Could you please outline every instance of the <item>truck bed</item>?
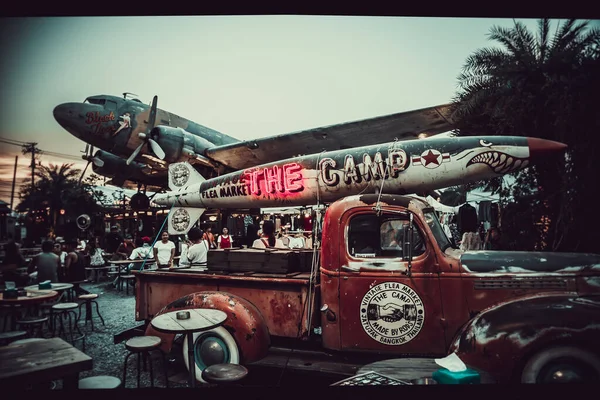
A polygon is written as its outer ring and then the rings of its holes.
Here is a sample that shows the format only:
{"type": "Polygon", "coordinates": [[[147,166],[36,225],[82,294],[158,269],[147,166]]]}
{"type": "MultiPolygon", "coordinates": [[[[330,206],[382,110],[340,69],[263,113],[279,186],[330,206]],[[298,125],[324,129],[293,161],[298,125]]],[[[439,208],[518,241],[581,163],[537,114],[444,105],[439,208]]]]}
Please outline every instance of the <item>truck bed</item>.
{"type": "MultiPolygon", "coordinates": [[[[189,269],[155,270],[147,270],[139,272],[133,272],[137,277],[136,298],[136,320],[150,320],[167,305],[183,297],[193,293],[205,291],[217,291],[230,293],[244,298],[258,308],[267,324],[271,335],[285,337],[297,337],[308,330],[306,305],[307,303],[310,273],[306,272],[280,273],[267,273],[255,271],[241,272],[220,272],[204,271],[189,269]],[[299,332],[298,322],[302,320],[302,332],[299,332]]],[[[312,302],[314,308],[317,302],[312,302]]]]}

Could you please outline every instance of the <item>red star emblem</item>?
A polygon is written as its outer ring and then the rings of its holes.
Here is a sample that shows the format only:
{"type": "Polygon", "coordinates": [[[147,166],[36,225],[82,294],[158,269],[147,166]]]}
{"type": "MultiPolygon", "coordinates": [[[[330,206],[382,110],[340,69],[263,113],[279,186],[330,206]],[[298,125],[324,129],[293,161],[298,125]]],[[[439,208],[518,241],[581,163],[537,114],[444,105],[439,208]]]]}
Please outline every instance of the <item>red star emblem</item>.
{"type": "Polygon", "coordinates": [[[428,164],[435,163],[436,165],[440,165],[439,160],[438,162],[439,154],[434,154],[430,149],[428,153],[429,154],[427,154],[421,158],[424,160],[425,160],[425,166],[430,165],[428,164]]]}

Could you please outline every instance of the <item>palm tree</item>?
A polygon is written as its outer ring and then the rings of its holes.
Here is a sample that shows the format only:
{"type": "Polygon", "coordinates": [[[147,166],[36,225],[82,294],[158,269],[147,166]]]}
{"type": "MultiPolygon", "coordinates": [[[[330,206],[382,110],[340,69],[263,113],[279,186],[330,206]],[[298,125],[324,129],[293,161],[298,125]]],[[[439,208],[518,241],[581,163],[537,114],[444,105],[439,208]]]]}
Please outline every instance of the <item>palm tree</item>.
{"type": "Polygon", "coordinates": [[[94,202],[89,195],[89,183],[79,184],[80,169],[73,168],[73,164],[67,164],[57,165],[49,164],[48,166],[40,165],[35,172],[36,179],[33,192],[30,185],[26,185],[21,192],[21,202],[18,207],[19,211],[23,211],[32,204],[36,205],[29,211],[40,210],[48,210],[47,226],[52,230],[56,229],[57,219],[61,209],[65,210],[67,214],[76,215],[85,211],[94,206],[94,202]]]}
{"type": "Polygon", "coordinates": [[[582,227],[589,223],[589,201],[592,195],[590,183],[598,179],[593,173],[600,141],[597,131],[600,121],[595,105],[600,87],[600,28],[589,28],[589,22],[570,20],[558,25],[555,34],[551,35],[551,25],[548,19],[538,20],[537,33],[531,33],[521,22],[515,22],[513,28],[492,27],[488,37],[500,46],[477,50],[468,58],[458,79],[459,90],[454,100],[456,117],[461,135],[473,133],[499,135],[532,136],[563,142],[570,146],[566,157],[548,159],[517,175],[517,185],[534,184],[538,189],[533,196],[527,195],[520,200],[528,202],[550,221],[550,227],[539,225],[540,239],[537,247],[555,250],[572,250],[597,251],[592,240],[579,240],[582,227]]]}

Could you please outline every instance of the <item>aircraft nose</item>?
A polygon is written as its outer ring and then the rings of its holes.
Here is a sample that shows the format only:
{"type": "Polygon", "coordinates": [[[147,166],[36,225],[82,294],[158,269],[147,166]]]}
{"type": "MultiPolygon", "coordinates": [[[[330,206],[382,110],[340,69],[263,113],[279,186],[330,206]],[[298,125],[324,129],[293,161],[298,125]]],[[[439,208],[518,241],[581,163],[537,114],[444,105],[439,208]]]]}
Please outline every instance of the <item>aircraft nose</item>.
{"type": "Polygon", "coordinates": [[[531,158],[543,157],[554,153],[558,153],[565,150],[568,146],[564,143],[538,138],[529,137],[527,138],[530,155],[531,158]]]}
{"type": "Polygon", "coordinates": [[[72,103],[66,103],[58,105],[54,108],[53,113],[55,120],[62,126],[66,128],[69,124],[71,122],[77,117],[77,113],[76,113],[72,103]]]}

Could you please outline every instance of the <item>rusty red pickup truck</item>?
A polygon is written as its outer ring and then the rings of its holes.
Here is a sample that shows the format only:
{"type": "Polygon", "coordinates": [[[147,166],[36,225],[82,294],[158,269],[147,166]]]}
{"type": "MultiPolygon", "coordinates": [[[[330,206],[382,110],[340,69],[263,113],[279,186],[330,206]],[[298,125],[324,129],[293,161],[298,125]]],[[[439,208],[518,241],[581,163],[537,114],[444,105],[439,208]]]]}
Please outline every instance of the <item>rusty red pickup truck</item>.
{"type": "MultiPolygon", "coordinates": [[[[487,251],[463,252],[452,247],[430,205],[417,197],[369,194],[345,197],[329,205],[324,215],[318,249],[306,254],[292,250],[234,249],[220,261],[209,253],[209,270],[149,270],[136,272],[136,320],[147,322],[164,312],[194,308],[211,308],[223,310],[229,316],[222,327],[194,335],[197,377],[201,381],[201,371],[208,365],[224,362],[247,364],[264,358],[273,342],[284,339],[311,344],[330,354],[362,354],[381,358],[416,357],[443,357],[454,352],[469,366],[486,372],[497,382],[531,382],[594,381],[600,378],[600,254],[487,251]],[[260,266],[271,266],[295,258],[309,259],[308,268],[260,271],[260,266]],[[244,264],[240,259],[259,266],[236,270],[222,265],[244,264]]],[[[144,334],[161,336],[163,351],[171,351],[174,335],[160,334],[147,323],[144,334]]]]}

